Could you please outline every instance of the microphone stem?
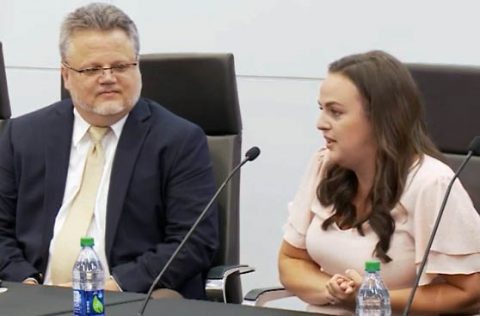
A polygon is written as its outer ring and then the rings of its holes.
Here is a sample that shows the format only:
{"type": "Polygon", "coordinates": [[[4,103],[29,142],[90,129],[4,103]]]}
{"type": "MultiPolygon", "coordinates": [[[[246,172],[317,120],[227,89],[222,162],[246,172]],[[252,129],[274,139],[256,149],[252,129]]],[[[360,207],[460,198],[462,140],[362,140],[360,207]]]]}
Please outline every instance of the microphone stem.
{"type": "Polygon", "coordinates": [[[159,281],[170,264],[172,260],[176,257],[178,253],[189,238],[190,236],[203,218],[212,205],[216,200],[217,196],[223,191],[223,189],[239,168],[243,166],[247,162],[251,159],[247,157],[231,171],[228,177],[224,181],[216,192],[200,215],[180,243],[163,267],[161,271],[155,279],[152,284],[147,294],[147,298],[143,303],[141,308],[137,315],[138,316],[142,316],[143,314],[149,299],[151,296],[155,288],[155,286],[159,281]]]}
{"type": "Polygon", "coordinates": [[[404,316],[408,316],[411,308],[416,291],[418,287],[421,276],[425,267],[432,244],[440,223],[451,189],[456,179],[472,156],[473,152],[470,150],[462,163],[454,175],[448,186],[438,214],[433,228],[421,263],[419,267],[413,287],[411,291],[404,311],[402,315],[404,316]]]}

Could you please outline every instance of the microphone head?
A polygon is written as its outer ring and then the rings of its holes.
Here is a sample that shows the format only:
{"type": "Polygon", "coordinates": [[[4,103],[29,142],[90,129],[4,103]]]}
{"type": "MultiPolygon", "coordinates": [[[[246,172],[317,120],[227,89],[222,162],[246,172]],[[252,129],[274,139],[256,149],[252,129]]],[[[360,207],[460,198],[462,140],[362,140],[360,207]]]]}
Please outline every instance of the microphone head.
{"type": "Polygon", "coordinates": [[[257,147],[255,146],[251,148],[246,152],[245,156],[247,159],[247,161],[252,161],[256,159],[258,157],[260,153],[260,149],[257,147]]]}
{"type": "Polygon", "coordinates": [[[480,136],[475,136],[473,140],[471,142],[468,150],[472,152],[474,154],[472,155],[479,156],[480,154],[480,136]]]}

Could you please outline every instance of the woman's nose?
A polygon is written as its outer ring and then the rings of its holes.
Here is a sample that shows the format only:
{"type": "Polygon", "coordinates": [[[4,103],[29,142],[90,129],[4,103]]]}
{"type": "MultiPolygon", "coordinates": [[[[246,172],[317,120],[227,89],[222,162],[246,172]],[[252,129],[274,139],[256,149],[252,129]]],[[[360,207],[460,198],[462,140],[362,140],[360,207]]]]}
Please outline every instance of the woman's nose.
{"type": "Polygon", "coordinates": [[[324,111],[322,110],[319,115],[317,119],[317,129],[322,130],[326,130],[330,128],[330,125],[324,111]]]}

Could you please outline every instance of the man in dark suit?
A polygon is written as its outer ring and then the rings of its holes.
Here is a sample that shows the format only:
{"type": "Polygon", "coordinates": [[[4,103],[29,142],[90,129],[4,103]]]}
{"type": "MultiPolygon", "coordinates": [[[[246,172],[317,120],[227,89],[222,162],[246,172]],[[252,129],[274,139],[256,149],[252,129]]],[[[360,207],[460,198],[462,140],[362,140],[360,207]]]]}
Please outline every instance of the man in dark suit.
{"type": "MultiPolygon", "coordinates": [[[[62,64],[61,70],[65,86],[72,98],[51,105],[45,108],[10,121],[0,137],[0,278],[32,284],[42,283],[69,286],[72,279],[59,278],[58,266],[66,261],[60,256],[74,248],[73,256],[78,253],[79,243],[62,246],[64,236],[78,228],[76,219],[70,229],[74,206],[85,189],[92,189],[92,184],[84,185],[88,161],[92,150],[102,153],[102,167],[87,223],[85,234],[95,237],[95,246],[108,273],[104,289],[146,292],[159,272],[214,193],[215,184],[205,135],[199,127],[171,113],[153,101],[139,98],[141,89],[141,76],[138,66],[139,43],[137,30],[132,20],[115,6],[104,4],[91,4],[76,10],[67,16],[62,26],[60,41],[62,64]],[[92,128],[103,128],[105,135],[98,143],[89,135],[92,128]]],[[[160,281],[160,287],[174,289],[189,298],[202,298],[204,294],[204,278],[218,245],[216,208],[214,207],[201,223],[160,281]]]]}

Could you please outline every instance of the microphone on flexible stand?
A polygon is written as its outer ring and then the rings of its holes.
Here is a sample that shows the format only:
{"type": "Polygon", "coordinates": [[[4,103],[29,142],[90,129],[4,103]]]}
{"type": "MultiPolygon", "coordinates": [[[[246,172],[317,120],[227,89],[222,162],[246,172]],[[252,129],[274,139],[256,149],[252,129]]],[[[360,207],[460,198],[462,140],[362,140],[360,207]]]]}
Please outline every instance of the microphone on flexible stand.
{"type": "Polygon", "coordinates": [[[403,316],[408,316],[412,305],[413,301],[419,282],[427,261],[429,253],[441,219],[452,187],[455,181],[470,159],[472,155],[479,156],[480,154],[480,136],[476,136],[472,141],[469,146],[468,152],[466,157],[455,173],[448,186],[446,191],[433,228],[426,248],[424,254],[423,258],[416,276],[416,278],[408,299],[406,306],[403,313],[403,316]]]}
{"type": "Polygon", "coordinates": [[[153,282],[141,307],[136,316],[142,316],[145,310],[147,304],[156,286],[160,280],[164,273],[178,253],[183,246],[189,238],[198,225],[224,188],[230,180],[236,173],[246,162],[255,160],[260,154],[260,150],[258,147],[254,146],[247,151],[243,160],[232,170],[224,181],[217,190],[197,219],[173,253],[153,282]]]}

